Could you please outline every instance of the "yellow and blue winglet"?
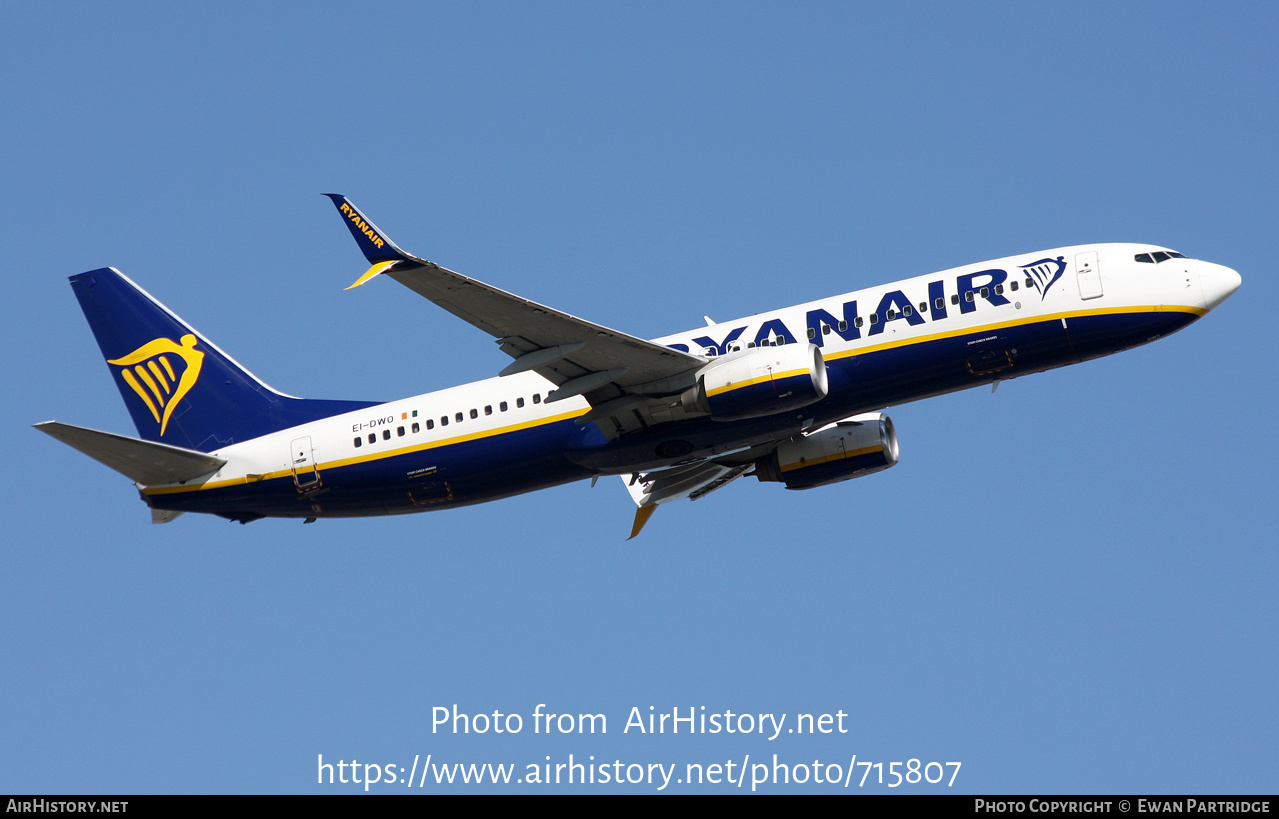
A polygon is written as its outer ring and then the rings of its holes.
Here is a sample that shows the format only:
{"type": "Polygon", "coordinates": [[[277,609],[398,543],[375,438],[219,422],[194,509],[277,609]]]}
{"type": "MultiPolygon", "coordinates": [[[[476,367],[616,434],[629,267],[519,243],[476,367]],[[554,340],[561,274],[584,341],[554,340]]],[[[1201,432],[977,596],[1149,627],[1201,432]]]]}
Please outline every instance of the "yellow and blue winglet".
{"type": "Polygon", "coordinates": [[[361,285],[400,262],[407,262],[415,265],[421,262],[400,249],[344,196],[339,194],[323,194],[332,200],[366,258],[373,265],[347,290],[361,285]]]}

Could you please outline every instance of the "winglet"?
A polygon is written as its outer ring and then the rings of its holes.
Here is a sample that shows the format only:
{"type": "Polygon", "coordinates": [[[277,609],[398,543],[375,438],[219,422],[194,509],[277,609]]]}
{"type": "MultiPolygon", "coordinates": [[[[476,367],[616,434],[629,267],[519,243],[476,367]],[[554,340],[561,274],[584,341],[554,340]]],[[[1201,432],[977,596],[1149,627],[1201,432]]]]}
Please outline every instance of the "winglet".
{"type": "Polygon", "coordinates": [[[657,509],[657,504],[637,507],[636,514],[631,534],[628,540],[633,539],[638,535],[649,519],[657,509]]]}
{"type": "Polygon", "coordinates": [[[375,263],[358,279],[351,285],[345,288],[345,290],[353,289],[364,284],[376,276],[399,263],[399,259],[394,261],[384,261],[375,263]]]}
{"type": "Polygon", "coordinates": [[[416,263],[421,261],[403,251],[358,210],[345,196],[338,194],[323,194],[331,199],[366,258],[373,266],[348,289],[362,285],[398,262],[405,261],[416,263]]]}

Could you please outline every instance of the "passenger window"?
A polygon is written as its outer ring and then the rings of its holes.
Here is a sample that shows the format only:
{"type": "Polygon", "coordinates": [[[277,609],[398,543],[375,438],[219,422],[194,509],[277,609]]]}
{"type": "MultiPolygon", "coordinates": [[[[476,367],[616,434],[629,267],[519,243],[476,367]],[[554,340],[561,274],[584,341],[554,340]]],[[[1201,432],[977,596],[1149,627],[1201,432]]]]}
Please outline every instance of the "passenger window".
{"type": "Polygon", "coordinates": [[[469,410],[470,419],[474,419],[478,418],[478,410],[474,408],[469,410]]]}
{"type": "Polygon", "coordinates": [[[988,287],[984,287],[980,289],[980,296],[983,298],[988,298],[990,294],[990,291],[988,287]]]}
{"type": "Polygon", "coordinates": [[[532,396],[533,404],[541,404],[541,398],[540,394],[536,393],[532,396]]]}
{"type": "Polygon", "coordinates": [[[923,313],[927,312],[928,306],[926,301],[919,303],[919,312],[923,313]]]}
{"type": "Polygon", "coordinates": [[[1018,281],[1014,279],[1010,283],[1010,289],[1014,292],[1018,291],[1019,286],[1018,281]]]}
{"type": "Polygon", "coordinates": [[[427,419],[426,426],[427,430],[432,430],[435,426],[433,419],[427,419]]]}
{"type": "Polygon", "coordinates": [[[486,416],[492,415],[493,411],[491,405],[485,405],[484,411],[486,416]]]}
{"type": "Polygon", "coordinates": [[[1031,288],[1034,286],[1033,281],[1029,276],[1025,280],[1025,288],[1031,288]]]}
{"type": "Polygon", "coordinates": [[[958,294],[956,294],[951,296],[951,305],[955,305],[959,304],[959,298],[958,294]]]}
{"type": "Polygon", "coordinates": [[[965,294],[965,302],[973,302],[974,298],[973,291],[967,291],[965,294]]]}
{"type": "Polygon", "coordinates": [[[997,284],[994,289],[996,294],[1002,294],[1004,291],[1004,286],[1001,284],[997,284]]]}
{"type": "Polygon", "coordinates": [[[368,442],[373,445],[376,441],[376,435],[372,433],[371,432],[368,436],[368,442]]]}
{"type": "Polygon", "coordinates": [[[382,436],[384,440],[389,440],[391,437],[391,433],[389,429],[387,430],[383,430],[382,436]]]}
{"type": "Polygon", "coordinates": [[[878,313],[872,313],[869,317],[870,325],[874,325],[878,323],[878,313]]]}
{"type": "Polygon", "coordinates": [[[910,305],[903,307],[902,315],[908,317],[913,314],[913,309],[910,305]]]}
{"type": "Polygon", "coordinates": [[[360,448],[363,442],[361,438],[357,436],[354,439],[354,444],[355,448],[360,448]]]}
{"type": "Polygon", "coordinates": [[[944,301],[944,297],[937,297],[934,301],[934,305],[935,309],[940,310],[944,309],[945,302],[944,301]]]}
{"type": "Polygon", "coordinates": [[[502,413],[508,411],[508,404],[505,400],[499,403],[499,408],[502,413]]]}
{"type": "Polygon", "coordinates": [[[890,309],[886,311],[886,320],[892,320],[896,318],[897,314],[895,310],[890,309]]]}
{"type": "Polygon", "coordinates": [[[463,422],[464,418],[464,414],[461,412],[455,412],[455,422],[459,423],[463,422]]]}
{"type": "Polygon", "coordinates": [[[807,331],[807,335],[810,340],[816,338],[817,332],[815,328],[809,327],[807,331]]]}
{"type": "MultiPolygon", "coordinates": [[[[859,328],[864,325],[864,321],[862,317],[859,316],[855,318],[855,326],[859,328]]],[[[846,329],[846,323],[842,322],[840,324],[844,325],[844,329],[846,329]]]]}
{"type": "MultiPolygon", "coordinates": [[[[848,330],[848,325],[847,321],[840,321],[837,326],[840,332],[844,332],[848,330]]],[[[857,326],[861,327],[861,322],[860,317],[856,319],[857,326]]]]}
{"type": "Polygon", "coordinates": [[[449,421],[448,416],[441,416],[440,423],[442,427],[448,425],[449,421]]]}
{"type": "Polygon", "coordinates": [[[823,335],[829,335],[831,331],[831,326],[824,324],[822,326],[822,331],[823,335]]]}
{"type": "Polygon", "coordinates": [[[516,404],[517,408],[522,408],[525,404],[525,399],[522,397],[518,397],[516,404]]]}
{"type": "Polygon", "coordinates": [[[417,421],[412,424],[412,431],[415,435],[420,432],[420,425],[417,421]]]}
{"type": "Polygon", "coordinates": [[[403,437],[405,434],[405,429],[402,425],[397,428],[397,437],[403,437]]]}

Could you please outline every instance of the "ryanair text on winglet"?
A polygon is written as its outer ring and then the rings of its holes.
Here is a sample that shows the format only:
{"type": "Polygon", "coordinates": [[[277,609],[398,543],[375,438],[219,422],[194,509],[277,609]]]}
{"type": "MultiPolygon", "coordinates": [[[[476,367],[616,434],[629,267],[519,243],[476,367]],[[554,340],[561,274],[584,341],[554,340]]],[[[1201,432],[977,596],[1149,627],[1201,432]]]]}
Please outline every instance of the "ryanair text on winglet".
{"type": "Polygon", "coordinates": [[[340,207],[340,212],[344,214],[380,249],[384,246],[384,241],[372,227],[347,203],[343,203],[340,207]]]}

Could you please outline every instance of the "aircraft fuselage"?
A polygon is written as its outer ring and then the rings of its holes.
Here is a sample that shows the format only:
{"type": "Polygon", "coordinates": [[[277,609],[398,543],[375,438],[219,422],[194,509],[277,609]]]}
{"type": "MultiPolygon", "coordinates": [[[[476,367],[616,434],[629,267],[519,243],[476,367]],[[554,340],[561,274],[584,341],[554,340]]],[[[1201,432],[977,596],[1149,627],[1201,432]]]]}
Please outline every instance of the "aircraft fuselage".
{"type": "Polygon", "coordinates": [[[744,420],[722,421],[673,412],[669,420],[619,431],[596,421],[577,423],[592,407],[582,395],[546,402],[556,384],[531,371],[499,377],[345,412],[209,451],[227,463],[204,481],[139,487],[153,509],[212,512],[243,521],[260,516],[316,518],[405,513],[484,502],[598,475],[634,473],[786,439],[865,412],[1084,361],[1144,344],[1185,327],[1224,300],[1240,283],[1235,271],[1148,245],[1100,244],[1060,248],[970,265],[655,339],[656,343],[711,360],[763,346],[816,344],[830,380],[826,398],[799,409],[744,420]]]}

